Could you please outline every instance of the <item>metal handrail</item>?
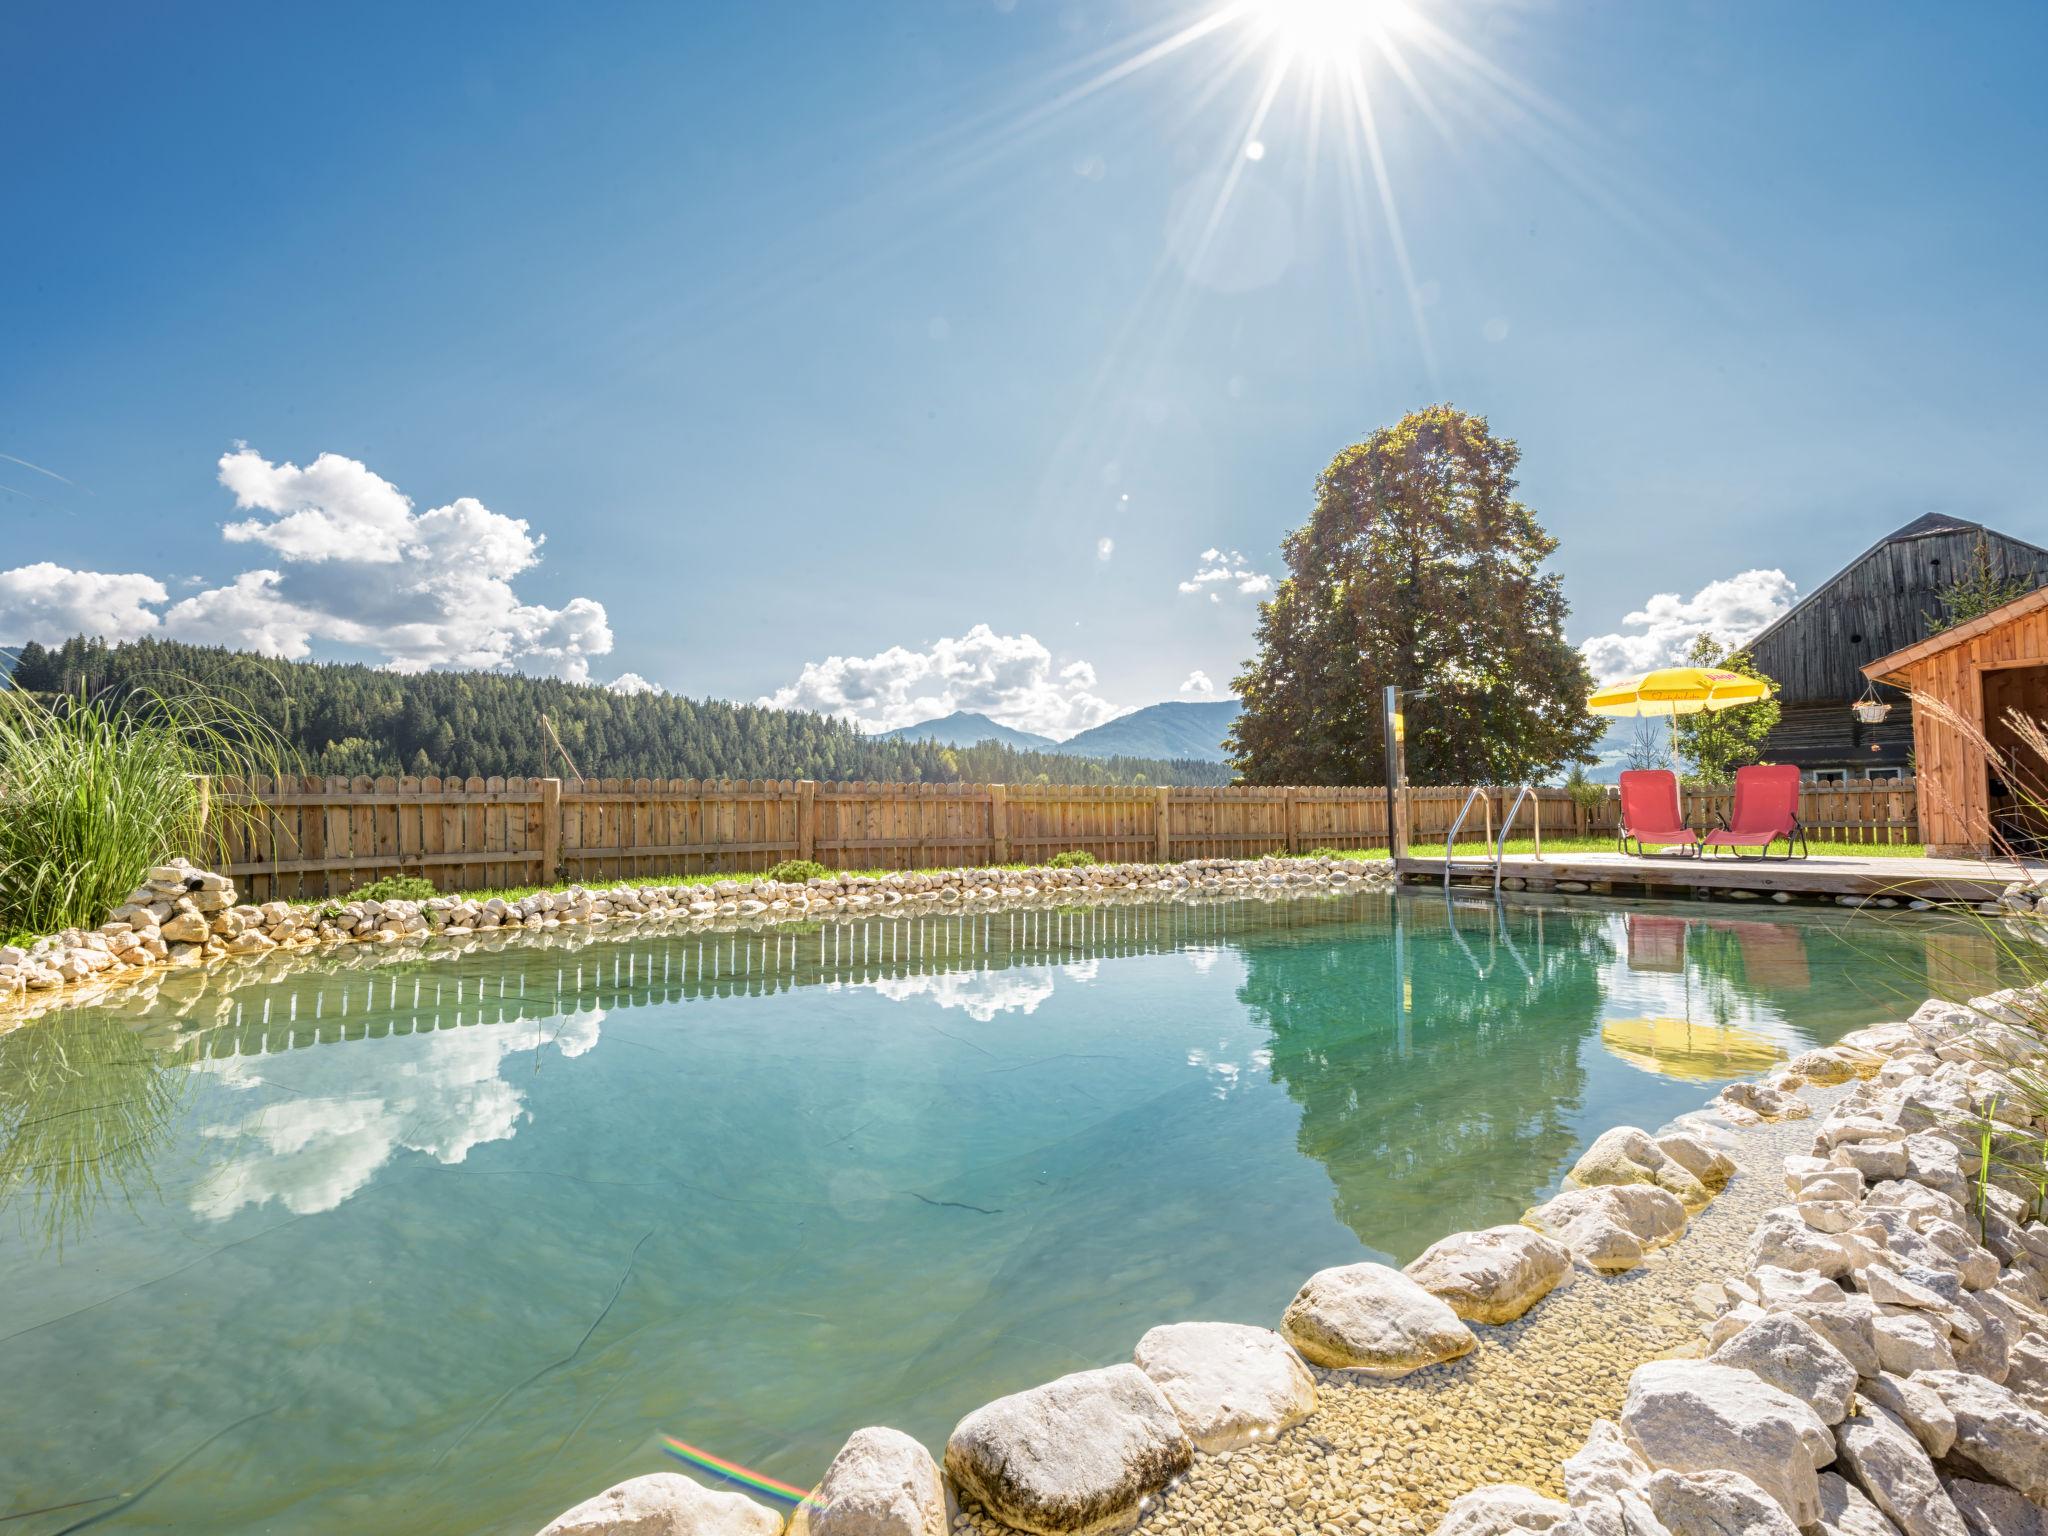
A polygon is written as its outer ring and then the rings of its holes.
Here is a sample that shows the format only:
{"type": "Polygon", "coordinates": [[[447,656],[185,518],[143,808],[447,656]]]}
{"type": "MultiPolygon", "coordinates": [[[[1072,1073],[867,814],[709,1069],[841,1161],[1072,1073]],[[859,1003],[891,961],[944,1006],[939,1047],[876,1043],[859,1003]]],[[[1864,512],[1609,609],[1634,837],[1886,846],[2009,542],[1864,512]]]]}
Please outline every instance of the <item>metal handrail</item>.
{"type": "Polygon", "coordinates": [[[1443,885],[1447,894],[1451,883],[1452,862],[1456,838],[1464,823],[1473,805],[1487,790],[1482,786],[1475,786],[1469,792],[1447,835],[1444,859],[1443,885]]]}
{"type": "Polygon", "coordinates": [[[1505,844],[1508,839],[1515,817],[1524,801],[1532,801],[1532,822],[1535,844],[1535,857],[1541,860],[1540,800],[1535,800],[1535,786],[1524,784],[1518,788],[1515,798],[1504,815],[1501,832],[1495,846],[1494,863],[1494,888],[1496,896],[1500,895],[1505,844]]]}

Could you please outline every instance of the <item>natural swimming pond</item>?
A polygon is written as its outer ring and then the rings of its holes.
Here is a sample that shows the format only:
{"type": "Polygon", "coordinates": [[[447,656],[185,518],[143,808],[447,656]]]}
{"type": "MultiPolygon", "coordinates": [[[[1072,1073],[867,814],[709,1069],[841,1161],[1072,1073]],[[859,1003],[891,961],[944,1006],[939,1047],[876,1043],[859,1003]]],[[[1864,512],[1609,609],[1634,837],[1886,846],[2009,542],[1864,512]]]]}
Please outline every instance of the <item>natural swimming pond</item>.
{"type": "Polygon", "coordinates": [[[1611,1124],[1656,1125],[1774,1059],[1991,974],[1992,944],[1965,924],[1731,906],[1447,905],[1439,896],[1372,894],[1274,902],[1158,903],[873,919],[734,934],[647,933],[405,956],[383,949],[166,978],[155,997],[45,1017],[0,1041],[0,1528],[33,1536],[70,1530],[526,1532],[616,1479],[664,1467],[663,1434],[808,1486],[852,1428],[888,1422],[939,1446],[959,1415],[995,1395],[1126,1356],[1145,1327],[1184,1318],[1272,1322],[1310,1271],[1371,1256],[1403,1263],[1444,1232],[1516,1219],[1611,1124]]]}

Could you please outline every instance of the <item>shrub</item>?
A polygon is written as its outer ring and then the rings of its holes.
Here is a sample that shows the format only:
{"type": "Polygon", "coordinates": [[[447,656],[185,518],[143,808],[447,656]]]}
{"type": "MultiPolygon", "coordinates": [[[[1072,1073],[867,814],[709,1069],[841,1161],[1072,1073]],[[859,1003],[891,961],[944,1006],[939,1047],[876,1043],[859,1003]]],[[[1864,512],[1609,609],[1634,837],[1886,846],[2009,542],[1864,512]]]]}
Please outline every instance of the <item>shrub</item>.
{"type": "MultiPolygon", "coordinates": [[[[0,783],[5,785],[6,814],[0,817],[0,930],[33,933],[97,925],[159,864],[177,854],[208,861],[209,815],[200,780],[213,776],[243,777],[278,772],[277,737],[245,711],[217,698],[139,689],[121,698],[65,698],[49,704],[11,687],[0,691],[0,783]]],[[[246,808],[223,802],[212,807],[211,832],[250,815],[246,808]]]]}
{"type": "Polygon", "coordinates": [[[413,875],[398,875],[385,877],[369,883],[348,894],[347,900],[362,901],[400,901],[421,902],[438,895],[437,889],[429,879],[413,875]]]}
{"type": "Polygon", "coordinates": [[[785,884],[802,884],[812,879],[827,879],[833,872],[818,861],[798,858],[785,860],[770,867],[762,877],[768,880],[785,884]]]}
{"type": "Polygon", "coordinates": [[[1068,850],[1055,855],[1046,862],[1049,868],[1068,868],[1092,866],[1099,862],[1096,856],[1084,850],[1068,850]]]}

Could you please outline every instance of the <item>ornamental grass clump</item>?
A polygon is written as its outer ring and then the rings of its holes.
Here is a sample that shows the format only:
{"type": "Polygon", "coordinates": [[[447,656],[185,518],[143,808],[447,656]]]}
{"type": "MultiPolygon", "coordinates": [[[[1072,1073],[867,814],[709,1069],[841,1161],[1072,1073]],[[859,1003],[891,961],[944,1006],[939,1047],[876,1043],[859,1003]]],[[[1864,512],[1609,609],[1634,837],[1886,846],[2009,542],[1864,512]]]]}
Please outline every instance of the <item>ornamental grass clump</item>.
{"type": "Polygon", "coordinates": [[[120,698],[62,698],[50,703],[17,689],[0,690],[0,930],[25,936],[99,924],[145,878],[150,868],[177,854],[204,861],[219,852],[221,831],[249,811],[234,805],[208,806],[202,779],[278,771],[282,755],[279,739],[253,715],[230,702],[189,691],[135,690],[120,698]]]}

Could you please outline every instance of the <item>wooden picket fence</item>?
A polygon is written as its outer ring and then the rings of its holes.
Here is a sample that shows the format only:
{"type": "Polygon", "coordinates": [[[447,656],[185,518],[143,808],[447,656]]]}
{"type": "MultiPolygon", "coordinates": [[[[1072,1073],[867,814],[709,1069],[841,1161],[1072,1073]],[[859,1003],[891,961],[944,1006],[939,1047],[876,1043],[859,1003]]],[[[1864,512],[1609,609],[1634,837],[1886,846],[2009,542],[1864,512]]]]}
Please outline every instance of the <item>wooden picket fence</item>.
{"type": "MultiPolygon", "coordinates": [[[[1388,845],[1386,793],[1379,787],[1194,788],[713,780],[406,777],[226,781],[209,786],[215,847],[248,900],[311,899],[342,894],[387,875],[420,874],[445,891],[765,869],[787,858],[808,858],[841,869],[890,869],[1043,862],[1063,850],[1083,850],[1106,862],[1157,862],[1331,849],[1382,849],[1388,845]]],[[[1814,787],[1802,800],[1815,835],[1846,841],[1908,843],[1918,834],[1912,781],[1859,781],[1814,787]]],[[[1614,835],[1616,801],[1580,808],[1562,789],[1544,789],[1533,800],[1545,837],[1614,835]]],[[[1434,787],[1407,790],[1408,837],[1418,852],[1444,839],[1469,791],[1434,787]]],[[[1468,820],[1464,838],[1475,841],[1495,830],[1514,792],[1493,788],[1468,820]]],[[[1727,808],[1725,792],[1689,794],[1688,812],[1703,819],[1727,808]]],[[[1514,832],[1527,836],[1531,809],[1525,805],[1514,832]]]]}

